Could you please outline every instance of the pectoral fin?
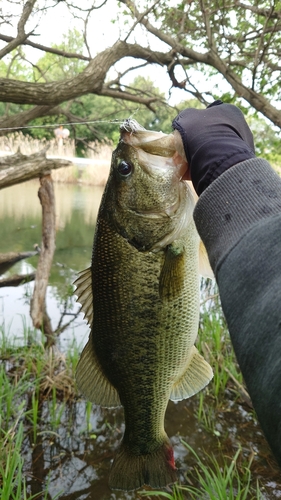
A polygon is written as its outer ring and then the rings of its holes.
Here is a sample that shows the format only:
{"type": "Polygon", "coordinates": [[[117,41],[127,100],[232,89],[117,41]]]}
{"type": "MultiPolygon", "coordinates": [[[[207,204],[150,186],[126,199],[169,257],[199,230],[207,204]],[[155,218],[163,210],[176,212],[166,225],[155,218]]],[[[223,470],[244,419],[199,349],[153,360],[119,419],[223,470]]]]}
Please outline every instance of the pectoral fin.
{"type": "Polygon", "coordinates": [[[210,264],[209,261],[206,249],[202,241],[200,239],[199,250],[199,274],[204,277],[214,279],[214,275],[210,264]]]}
{"type": "Polygon", "coordinates": [[[170,395],[170,399],[174,401],[178,401],[189,398],[204,388],[210,381],[213,377],[213,372],[211,367],[204,359],[199,353],[195,346],[192,347],[193,352],[189,362],[184,372],[179,378],[175,384],[170,395]]]}
{"type": "Polygon", "coordinates": [[[159,280],[159,292],[161,300],[170,300],[177,297],[181,291],[184,284],[185,255],[183,245],[174,243],[167,246],[164,261],[159,280]]]}
{"type": "Polygon", "coordinates": [[[86,398],[95,404],[106,407],[112,407],[121,406],[121,405],[118,393],[105,376],[100,365],[95,353],[92,338],[92,333],[91,333],[88,341],[82,352],[76,371],[76,379],[78,387],[86,398]]]}
{"type": "Polygon", "coordinates": [[[81,305],[81,311],[85,314],[85,318],[90,327],[92,327],[93,321],[93,301],[92,284],[92,280],[91,269],[90,267],[78,273],[78,278],[73,282],[76,287],[75,293],[77,296],[77,300],[81,305]]]}

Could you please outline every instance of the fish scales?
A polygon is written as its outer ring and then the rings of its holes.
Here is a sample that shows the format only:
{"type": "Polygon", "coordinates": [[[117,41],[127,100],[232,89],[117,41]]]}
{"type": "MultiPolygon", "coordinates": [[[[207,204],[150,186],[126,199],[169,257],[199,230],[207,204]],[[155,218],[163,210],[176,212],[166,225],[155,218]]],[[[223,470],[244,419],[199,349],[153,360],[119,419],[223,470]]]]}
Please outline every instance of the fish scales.
{"type": "MultiPolygon", "coordinates": [[[[92,401],[105,406],[115,406],[120,402],[124,408],[125,430],[120,449],[113,463],[109,483],[112,488],[130,490],[149,484],[154,487],[162,487],[176,480],[176,469],[171,445],[164,429],[164,417],[169,398],[177,400],[189,397],[205,386],[212,377],[212,370],[194,347],[198,327],[199,309],[198,261],[199,251],[199,240],[192,217],[193,197],[186,183],[180,181],[180,175],[170,156],[159,157],[158,134],[141,130],[138,146],[138,130],[134,123],[133,132],[128,132],[129,121],[127,121],[117,148],[113,154],[111,171],[100,207],[94,241],[91,268],[87,274],[87,283],[92,282],[93,312],[87,312],[86,317],[91,318],[91,334],[77,367],[77,382],[83,393],[92,401]],[[148,134],[154,134],[151,146],[147,138],[148,134]],[[145,137],[145,153],[141,146],[145,137]]],[[[84,293],[84,274],[77,287],[78,299],[84,293]]],[[[161,134],[162,150],[167,139],[172,152],[172,138],[161,134]]]]}
{"type": "MultiPolygon", "coordinates": [[[[97,284],[93,291],[98,314],[95,326],[98,334],[93,336],[96,354],[100,360],[108,380],[117,387],[121,402],[126,409],[126,428],[133,429],[142,426],[144,436],[150,433],[151,420],[143,419],[139,422],[136,416],[139,411],[153,416],[154,427],[151,432],[162,433],[163,428],[156,429],[156,425],[164,419],[154,419],[159,411],[163,417],[172,387],[178,375],[178,366],[186,362],[186,351],[193,345],[194,340],[179,333],[182,326],[182,309],[189,303],[196,302],[198,287],[196,282],[193,290],[189,288],[186,293],[168,302],[159,298],[159,278],[164,258],[163,253],[151,253],[147,255],[138,251],[122,238],[110,242],[112,231],[108,231],[108,241],[105,247],[112,247],[112,251],[107,256],[103,246],[97,249],[97,256],[103,259],[103,266],[93,266],[93,283],[97,284]],[[126,259],[126,273],[118,264],[126,259]],[[107,302],[104,301],[104,289],[101,284],[106,286],[107,302]],[[143,400],[139,397],[142,393],[147,397],[143,400]],[[163,366],[160,373],[158,365],[163,366]],[[116,332],[112,339],[112,331],[116,332]]],[[[151,445],[150,440],[142,441],[143,436],[135,433],[134,447],[139,446],[143,448],[151,445]]],[[[190,323],[198,320],[196,307],[192,308],[195,316],[190,315],[185,322],[186,331],[190,329],[190,323]]],[[[97,235],[98,241],[100,229],[104,234],[105,224],[99,224],[97,235]]]]}

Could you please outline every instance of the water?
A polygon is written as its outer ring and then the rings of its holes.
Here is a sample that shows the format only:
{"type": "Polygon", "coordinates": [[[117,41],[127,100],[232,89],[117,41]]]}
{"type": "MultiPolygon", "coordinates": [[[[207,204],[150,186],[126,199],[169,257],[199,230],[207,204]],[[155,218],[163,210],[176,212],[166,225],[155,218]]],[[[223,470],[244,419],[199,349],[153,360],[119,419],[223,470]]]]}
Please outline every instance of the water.
{"type": "MultiPolygon", "coordinates": [[[[58,424],[54,426],[48,401],[44,401],[40,410],[41,424],[36,446],[32,444],[32,439],[26,438],[23,452],[29,490],[33,495],[47,487],[50,500],[57,495],[64,500],[132,500],[141,497],[139,493],[111,492],[107,484],[110,464],[121,439],[124,428],[122,409],[107,410],[91,405],[90,411],[83,400],[75,400],[70,404],[58,403],[56,410],[60,416],[58,424]]],[[[165,427],[174,447],[177,466],[180,470],[180,478],[186,485],[197,464],[187,448],[182,443],[182,439],[194,448],[202,460],[208,463],[208,455],[214,454],[219,462],[224,457],[233,457],[241,446],[241,462],[248,463],[249,457],[253,457],[252,468],[254,478],[262,485],[265,499],[281,498],[280,472],[275,466],[258,425],[248,407],[228,390],[225,401],[217,410],[214,398],[211,393],[205,398],[208,414],[205,420],[198,421],[199,395],[177,404],[170,402],[167,409],[165,427]]],[[[76,273],[90,265],[93,238],[97,213],[103,188],[55,184],[57,211],[56,225],[57,231],[56,249],[47,294],[47,308],[54,330],[61,321],[62,326],[72,321],[57,340],[60,349],[65,350],[74,341],[82,347],[88,336],[88,328],[78,312],[79,307],[69,295],[76,273]]],[[[3,190],[0,195],[0,252],[32,250],[34,244],[41,244],[41,208],[37,193],[40,183],[33,181],[3,190]]],[[[19,287],[0,288],[0,324],[5,323],[5,330],[19,342],[23,342],[23,326],[30,327],[29,306],[33,288],[33,282],[19,287]]],[[[7,274],[33,272],[36,268],[38,256],[16,264],[7,274]]]]}
{"type": "MultiPolygon", "coordinates": [[[[70,288],[78,272],[89,266],[91,257],[93,238],[97,213],[103,191],[101,187],[55,184],[56,212],[56,249],[53,261],[47,294],[47,311],[51,318],[53,330],[61,319],[66,301],[68,306],[68,311],[63,320],[63,325],[71,320],[69,313],[76,314],[80,307],[69,296],[70,288]]],[[[37,194],[39,186],[39,181],[32,181],[1,190],[0,199],[0,253],[13,251],[17,252],[32,251],[35,244],[41,244],[41,221],[42,217],[41,206],[37,194]]],[[[23,325],[29,328],[33,325],[29,316],[30,298],[32,296],[34,283],[31,282],[17,287],[0,288],[0,324],[5,324],[5,329],[14,337],[20,340],[23,334],[23,325]]],[[[75,339],[78,344],[85,341],[88,331],[80,313],[60,337],[60,342],[63,349],[75,339]]],[[[11,268],[5,275],[30,273],[36,269],[38,257],[37,256],[21,261],[11,268]]]]}

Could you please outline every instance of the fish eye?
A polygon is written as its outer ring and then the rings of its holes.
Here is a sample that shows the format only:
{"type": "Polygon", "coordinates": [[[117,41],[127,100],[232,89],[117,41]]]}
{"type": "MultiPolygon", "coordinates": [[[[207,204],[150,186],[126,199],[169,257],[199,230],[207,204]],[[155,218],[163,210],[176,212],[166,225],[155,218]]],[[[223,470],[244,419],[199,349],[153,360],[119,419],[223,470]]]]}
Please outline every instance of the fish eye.
{"type": "Polygon", "coordinates": [[[128,162],[123,160],[118,164],[117,168],[118,172],[122,177],[126,177],[130,175],[133,169],[133,166],[131,162],[128,162]]]}

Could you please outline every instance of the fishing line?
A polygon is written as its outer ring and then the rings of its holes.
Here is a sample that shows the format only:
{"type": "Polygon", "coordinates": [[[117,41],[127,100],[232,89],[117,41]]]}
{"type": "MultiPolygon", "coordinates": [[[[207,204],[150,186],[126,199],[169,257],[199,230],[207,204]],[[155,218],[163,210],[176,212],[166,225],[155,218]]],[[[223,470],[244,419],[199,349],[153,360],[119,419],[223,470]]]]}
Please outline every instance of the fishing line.
{"type": "Polygon", "coordinates": [[[23,126],[13,127],[0,127],[0,131],[16,130],[29,129],[51,128],[59,127],[61,126],[82,125],[92,124],[99,123],[107,123],[120,124],[124,122],[126,120],[119,120],[115,119],[117,120],[103,120],[91,121],[79,122],[59,123],[50,125],[46,124],[46,125],[23,126]]]}
{"type": "Polygon", "coordinates": [[[126,118],[121,120],[117,119],[111,120],[99,120],[91,121],[75,122],[59,123],[48,125],[49,124],[43,125],[26,126],[10,127],[0,127],[0,131],[10,131],[14,130],[33,129],[48,128],[52,128],[64,126],[79,125],[86,125],[99,123],[103,123],[122,124],[127,120],[132,118],[139,110],[139,108],[137,108],[131,115],[129,118],[126,118]]]}

